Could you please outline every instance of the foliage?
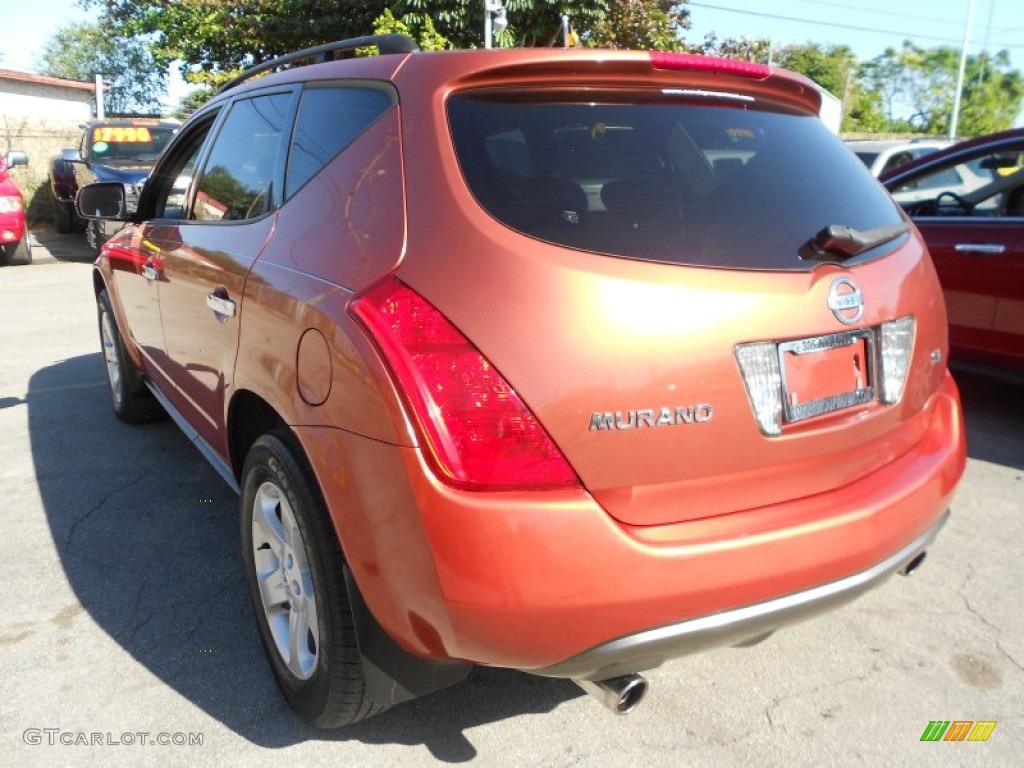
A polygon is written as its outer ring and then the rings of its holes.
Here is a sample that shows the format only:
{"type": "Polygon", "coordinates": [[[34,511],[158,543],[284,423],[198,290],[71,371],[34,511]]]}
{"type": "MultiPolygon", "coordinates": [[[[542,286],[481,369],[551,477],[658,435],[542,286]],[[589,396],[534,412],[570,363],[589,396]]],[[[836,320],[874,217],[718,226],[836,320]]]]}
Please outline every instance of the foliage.
{"type": "MultiPolygon", "coordinates": [[[[176,60],[183,62],[183,74],[189,82],[217,85],[243,68],[295,50],[345,38],[363,36],[371,29],[410,32],[424,49],[480,47],[484,25],[484,4],[479,0],[372,0],[368,2],[305,0],[79,0],[84,6],[100,8],[106,25],[115,33],[130,38],[145,35],[159,67],[176,60]]],[[[555,45],[560,41],[563,13],[569,16],[576,31],[596,44],[619,47],[678,48],[675,31],[688,25],[684,3],[661,0],[505,0],[509,27],[494,36],[497,46],[555,45]]]]}
{"type": "Polygon", "coordinates": [[[689,47],[692,52],[724,58],[729,58],[747,61],[768,63],[771,51],[771,43],[768,39],[746,38],[727,38],[721,39],[713,32],[707,34],[701,44],[689,47]]]}
{"type": "Polygon", "coordinates": [[[393,33],[406,35],[416,40],[421,50],[428,51],[444,50],[452,48],[451,43],[441,34],[436,29],[430,16],[424,16],[419,24],[404,21],[395,17],[390,9],[385,9],[382,15],[375,19],[373,25],[374,34],[384,34],[393,33]]]}
{"type": "Polygon", "coordinates": [[[206,88],[200,87],[191,90],[180,98],[179,103],[173,112],[173,116],[182,120],[186,118],[201,107],[215,95],[215,90],[212,88],[206,88]]]}
{"type": "MultiPolygon", "coordinates": [[[[549,46],[559,43],[562,27],[562,14],[569,15],[575,31],[584,33],[595,28],[602,19],[613,0],[505,0],[509,25],[505,31],[495,35],[495,45],[500,47],[517,46],[549,46]]],[[[401,0],[393,5],[397,17],[414,26],[422,24],[425,18],[432,18],[438,31],[457,48],[471,48],[483,46],[484,6],[482,0],[401,0]]]]}
{"type": "MultiPolygon", "coordinates": [[[[698,45],[683,43],[681,33],[690,26],[686,0],[504,0],[509,27],[494,37],[496,46],[559,45],[563,13],[570,17],[573,29],[587,45],[624,48],[686,50],[712,55],[771,63],[801,72],[843,100],[843,130],[942,133],[948,130],[958,63],[958,52],[948,47],[925,49],[908,43],[861,64],[847,46],[795,45],[773,51],[768,39],[720,38],[712,32],[698,45]]],[[[479,0],[334,0],[78,0],[103,12],[103,38],[121,37],[124,51],[151,52],[151,61],[120,68],[104,65],[104,74],[162,72],[172,60],[183,61],[183,73],[188,81],[218,86],[243,68],[276,56],[326,42],[365,35],[368,31],[409,33],[425,49],[480,47],[484,23],[484,3],[479,0]]],[[[973,56],[968,59],[959,128],[965,136],[994,131],[1011,125],[1024,98],[1024,81],[1005,51],[991,56],[973,56]]],[[[122,85],[130,91],[163,85],[163,77],[156,75],[122,85]]],[[[67,57],[74,41],[59,41],[49,51],[55,62],[67,57]]],[[[53,70],[56,75],[82,77],[77,73],[53,70]]]]}
{"type": "Polygon", "coordinates": [[[857,61],[850,47],[835,45],[824,47],[814,43],[803,45],[793,45],[780,48],[774,57],[775,63],[790,70],[803,74],[831,93],[840,97],[849,89],[856,75],[857,61]]]}
{"type": "Polygon", "coordinates": [[[217,84],[241,69],[296,50],[351,37],[364,36],[389,4],[383,0],[360,2],[351,1],[326,3],[321,0],[184,0],[177,2],[162,0],[80,0],[86,7],[98,7],[103,13],[104,21],[114,33],[129,38],[148,35],[152,52],[159,66],[165,67],[175,60],[183,62],[183,75],[191,82],[217,84]]]}
{"type": "Polygon", "coordinates": [[[864,88],[858,76],[860,65],[849,46],[841,45],[822,46],[814,42],[804,45],[792,45],[778,49],[773,61],[780,66],[804,75],[841,100],[843,107],[842,131],[853,132],[872,132],[885,130],[885,117],[880,108],[880,100],[875,93],[864,88]]]}
{"type": "Polygon", "coordinates": [[[166,68],[158,66],[142,38],[121,39],[99,24],[74,24],[59,28],[45,42],[38,61],[40,74],[92,82],[98,73],[110,87],[104,98],[105,111],[112,113],[133,113],[152,114],[160,111],[161,101],[166,91],[166,68]]]}
{"type": "MultiPolygon", "coordinates": [[[[960,52],[948,45],[926,50],[906,40],[900,49],[889,48],[882,54],[861,66],[861,77],[868,87],[880,94],[888,129],[893,132],[908,132],[946,134],[949,130],[958,74],[960,52]]],[[[1024,98],[1024,80],[1019,72],[1010,68],[1009,54],[1003,50],[995,55],[967,56],[958,133],[962,136],[974,136],[1006,129],[1012,125],[1024,98]]]]}
{"type": "Polygon", "coordinates": [[[959,136],[977,136],[1004,130],[1013,126],[1024,99],[1024,78],[1019,71],[1010,68],[1009,51],[1003,50],[993,55],[968,56],[958,131],[959,136]]]}
{"type": "Polygon", "coordinates": [[[689,27],[689,12],[683,8],[683,3],[666,0],[608,0],[606,14],[584,35],[587,45],[606,48],[621,48],[639,50],[682,50],[683,44],[678,32],[689,27]]]}

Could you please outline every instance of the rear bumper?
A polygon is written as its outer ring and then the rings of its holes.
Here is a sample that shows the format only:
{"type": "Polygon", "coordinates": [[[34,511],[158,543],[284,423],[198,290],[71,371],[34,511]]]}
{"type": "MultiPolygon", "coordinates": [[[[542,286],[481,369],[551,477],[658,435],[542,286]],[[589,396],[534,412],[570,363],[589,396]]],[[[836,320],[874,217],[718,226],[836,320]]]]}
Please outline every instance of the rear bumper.
{"type": "Polygon", "coordinates": [[[870,475],[833,491],[733,514],[660,526],[626,526],[614,520],[583,490],[537,493],[470,493],[446,487],[432,477],[417,449],[384,444],[335,429],[297,428],[332,513],[346,557],[366,603],[381,626],[404,650],[428,659],[456,659],[556,676],[601,678],[656,666],[666,659],[708,647],[741,643],[853,598],[877,584],[914,557],[941,527],[965,464],[963,422],[956,386],[949,377],[926,406],[924,438],[911,450],[870,475]]]}
{"type": "Polygon", "coordinates": [[[755,644],[778,629],[844,605],[880,584],[918,559],[948,520],[948,510],[928,531],[887,559],[861,572],[833,582],[792,594],[755,604],[640,632],[605,643],[551,667],[530,670],[533,674],[564,678],[600,680],[654,668],[671,659],[717,647],[755,644]]]}

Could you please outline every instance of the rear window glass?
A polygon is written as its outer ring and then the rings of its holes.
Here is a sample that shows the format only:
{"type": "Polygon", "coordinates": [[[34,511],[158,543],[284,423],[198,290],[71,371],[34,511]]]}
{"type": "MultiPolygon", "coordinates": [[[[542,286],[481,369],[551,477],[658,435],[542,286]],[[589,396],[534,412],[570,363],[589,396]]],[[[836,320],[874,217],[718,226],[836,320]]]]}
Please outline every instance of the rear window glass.
{"type": "MultiPolygon", "coordinates": [[[[664,94],[583,103],[576,97],[504,92],[459,94],[448,99],[449,120],[456,152],[467,183],[480,204],[500,222],[531,237],[574,248],[629,258],[690,265],[769,270],[807,270],[814,265],[799,258],[800,248],[825,227],[835,224],[865,230],[901,222],[900,211],[860,162],[815,116],[761,108],[755,102],[726,107],[723,100],[683,101],[664,94]]],[[[858,263],[892,248],[892,244],[857,256],[858,263]]]]}

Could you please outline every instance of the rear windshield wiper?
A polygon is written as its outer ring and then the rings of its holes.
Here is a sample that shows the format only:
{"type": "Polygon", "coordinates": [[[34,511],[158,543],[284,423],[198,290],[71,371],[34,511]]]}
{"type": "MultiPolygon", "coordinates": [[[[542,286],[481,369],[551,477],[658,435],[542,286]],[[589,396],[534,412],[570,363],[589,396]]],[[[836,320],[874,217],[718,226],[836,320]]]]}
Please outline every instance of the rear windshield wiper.
{"type": "Polygon", "coordinates": [[[897,224],[883,226],[868,230],[861,230],[837,224],[830,225],[820,231],[800,248],[799,254],[802,259],[834,263],[844,261],[866,251],[889,242],[909,232],[909,224],[905,221],[897,224]]]}

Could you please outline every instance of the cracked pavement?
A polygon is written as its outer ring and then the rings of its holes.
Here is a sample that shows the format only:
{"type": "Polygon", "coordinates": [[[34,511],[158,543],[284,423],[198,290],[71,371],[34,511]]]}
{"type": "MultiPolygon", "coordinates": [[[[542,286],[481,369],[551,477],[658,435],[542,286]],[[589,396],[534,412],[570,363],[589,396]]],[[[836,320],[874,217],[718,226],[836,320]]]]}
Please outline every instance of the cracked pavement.
{"type": "Polygon", "coordinates": [[[464,684],[406,705],[345,731],[324,733],[303,726],[279,697],[263,655],[243,582],[235,498],[171,422],[130,428],[110,413],[98,345],[88,259],[51,233],[39,239],[64,248],[36,248],[34,266],[0,270],[0,323],[4,363],[0,368],[0,433],[5,454],[0,473],[9,579],[0,595],[0,765],[256,765],[285,762],[298,765],[421,766],[463,762],[486,766],[871,765],[1018,765],[1024,748],[1024,620],[1019,593],[1024,522],[1024,388],[1020,385],[958,373],[968,419],[969,465],[948,525],[913,578],[896,578],[851,605],[778,633],[754,648],[721,650],[673,662],[648,674],[651,693],[632,716],[616,719],[570,683],[478,668],[464,684]],[[202,745],[92,744],[26,744],[26,728],[120,740],[125,733],[202,733],[202,745]],[[985,743],[921,743],[922,732],[935,720],[997,720],[998,725],[985,743]]]}

